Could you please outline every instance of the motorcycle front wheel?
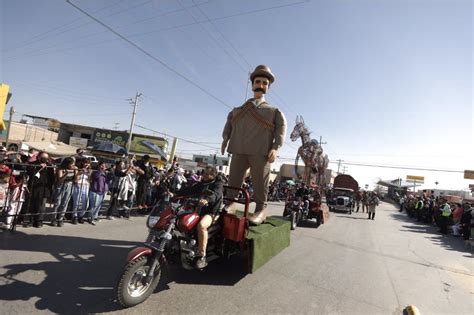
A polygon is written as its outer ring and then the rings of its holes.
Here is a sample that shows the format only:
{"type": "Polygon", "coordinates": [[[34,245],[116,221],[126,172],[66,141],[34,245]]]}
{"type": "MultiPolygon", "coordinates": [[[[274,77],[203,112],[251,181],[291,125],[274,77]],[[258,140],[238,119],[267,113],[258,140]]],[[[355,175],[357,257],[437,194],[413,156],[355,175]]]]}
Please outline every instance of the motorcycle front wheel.
{"type": "Polygon", "coordinates": [[[298,222],[298,218],[299,216],[297,212],[292,211],[290,215],[291,226],[291,230],[295,230],[297,226],[298,222]]]}
{"type": "Polygon", "coordinates": [[[149,283],[144,282],[147,273],[150,267],[151,263],[149,265],[147,257],[143,256],[132,261],[127,264],[117,286],[117,298],[120,304],[125,307],[130,307],[141,303],[147,299],[152,294],[159,282],[161,274],[161,269],[159,263],[156,269],[155,274],[149,283]]]}

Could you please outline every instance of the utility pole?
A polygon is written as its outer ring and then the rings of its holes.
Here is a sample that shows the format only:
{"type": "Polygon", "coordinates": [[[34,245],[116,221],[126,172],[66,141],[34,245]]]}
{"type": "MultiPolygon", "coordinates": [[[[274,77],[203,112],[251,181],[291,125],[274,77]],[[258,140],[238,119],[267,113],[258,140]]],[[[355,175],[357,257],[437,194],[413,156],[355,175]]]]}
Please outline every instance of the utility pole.
{"type": "Polygon", "coordinates": [[[342,166],[342,172],[344,175],[347,169],[347,166],[342,166]]]}
{"type": "Polygon", "coordinates": [[[322,144],[327,144],[327,142],[322,142],[322,136],[320,136],[320,140],[319,144],[322,148],[322,144]]]}
{"type": "Polygon", "coordinates": [[[344,161],[340,159],[336,161],[338,161],[338,169],[337,173],[339,176],[340,172],[341,162],[344,161]]]}
{"type": "Polygon", "coordinates": [[[126,150],[126,151],[128,155],[130,150],[132,138],[133,132],[133,128],[135,123],[135,119],[136,115],[137,107],[139,99],[142,95],[141,93],[137,92],[134,100],[132,99],[128,99],[130,102],[130,104],[134,105],[131,122],[129,133],[129,138],[128,138],[126,150]]]}
{"type": "Polygon", "coordinates": [[[9,115],[9,123],[7,129],[6,139],[5,148],[9,151],[8,147],[9,143],[10,130],[11,128],[13,116],[14,112],[15,112],[13,106],[10,108],[9,115]]]}

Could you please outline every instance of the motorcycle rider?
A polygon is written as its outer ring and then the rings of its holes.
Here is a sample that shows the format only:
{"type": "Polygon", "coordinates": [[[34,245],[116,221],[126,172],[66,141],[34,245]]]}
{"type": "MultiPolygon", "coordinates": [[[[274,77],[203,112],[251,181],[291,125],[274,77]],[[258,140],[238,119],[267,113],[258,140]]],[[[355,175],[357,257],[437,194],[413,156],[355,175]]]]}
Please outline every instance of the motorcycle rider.
{"type": "Polygon", "coordinates": [[[184,187],[175,194],[178,196],[199,196],[200,199],[199,204],[201,206],[200,213],[201,218],[197,228],[198,234],[198,257],[196,262],[196,266],[198,269],[202,269],[207,266],[206,255],[206,251],[208,239],[208,233],[207,229],[217,220],[219,211],[223,198],[223,181],[221,177],[218,173],[215,167],[207,166],[203,172],[201,181],[192,186],[184,187]]]}
{"type": "Polygon", "coordinates": [[[297,200],[299,200],[298,199],[303,201],[303,208],[306,212],[309,208],[309,198],[310,192],[306,185],[303,183],[301,183],[299,188],[297,190],[295,196],[297,200]]]}

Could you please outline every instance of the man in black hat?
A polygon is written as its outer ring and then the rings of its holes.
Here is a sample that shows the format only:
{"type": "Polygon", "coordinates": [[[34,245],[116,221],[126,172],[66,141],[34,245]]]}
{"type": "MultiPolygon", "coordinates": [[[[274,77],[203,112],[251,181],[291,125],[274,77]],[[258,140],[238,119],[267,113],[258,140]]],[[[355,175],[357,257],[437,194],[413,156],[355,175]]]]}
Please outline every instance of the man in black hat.
{"type": "MultiPolygon", "coordinates": [[[[275,161],[278,149],[282,146],[286,133],[286,119],[282,112],[278,109],[269,105],[264,98],[275,78],[269,67],[264,65],[258,65],[250,76],[254,97],[246,101],[242,106],[234,108],[228,115],[226,124],[223,131],[223,141],[220,153],[224,154],[225,150],[233,155],[230,167],[229,186],[240,187],[244,180],[246,173],[249,168],[254,185],[254,199],[256,203],[255,214],[248,219],[251,223],[256,225],[262,223],[266,218],[266,206],[271,162],[275,161]]],[[[235,198],[238,192],[233,190],[228,192],[228,198],[235,198]]],[[[233,204],[227,205],[228,212],[233,210],[233,204]]]]}
{"type": "Polygon", "coordinates": [[[138,161],[137,164],[139,170],[137,170],[138,175],[137,182],[137,193],[136,191],[137,199],[137,204],[139,209],[148,208],[147,201],[147,196],[149,191],[151,187],[150,182],[154,175],[153,168],[150,162],[150,155],[144,155],[141,161],[138,161]]]}

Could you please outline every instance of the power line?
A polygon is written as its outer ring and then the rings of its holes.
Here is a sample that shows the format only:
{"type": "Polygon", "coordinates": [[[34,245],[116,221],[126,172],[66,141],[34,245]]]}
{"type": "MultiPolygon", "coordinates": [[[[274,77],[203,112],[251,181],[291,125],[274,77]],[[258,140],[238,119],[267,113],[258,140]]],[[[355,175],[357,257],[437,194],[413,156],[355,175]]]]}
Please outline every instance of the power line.
{"type": "Polygon", "coordinates": [[[214,150],[220,150],[220,148],[218,147],[213,147],[202,142],[199,142],[186,139],[180,137],[174,136],[170,134],[157,131],[137,124],[135,124],[136,127],[153,132],[154,133],[163,135],[167,137],[172,137],[180,140],[186,142],[198,145],[205,147],[210,148],[214,150]]]}
{"type": "Polygon", "coordinates": [[[29,83],[26,83],[15,81],[11,85],[18,85],[23,86],[29,89],[33,89],[38,91],[41,93],[58,95],[60,97],[72,99],[84,102],[85,101],[89,102],[93,102],[102,104],[107,103],[115,103],[113,104],[121,103],[125,103],[125,99],[115,99],[96,96],[80,93],[74,93],[67,91],[59,89],[61,88],[46,87],[42,87],[38,85],[36,86],[29,83]]]}
{"type": "MultiPolygon", "coordinates": [[[[232,43],[221,31],[216,25],[203,10],[199,7],[197,7],[197,8],[204,16],[207,20],[221,36],[224,40],[226,42],[227,42],[232,49],[245,63],[250,70],[251,70],[252,66],[250,63],[244,56],[232,43]]],[[[286,104],[283,100],[273,88],[269,90],[271,95],[273,94],[279,98],[281,103],[281,107],[288,111],[290,111],[294,113],[286,104]]],[[[246,72],[248,71],[244,68],[231,56],[232,59],[246,72]]],[[[227,53],[227,52],[224,48],[223,50],[227,53]]]]}
{"type": "MultiPolygon", "coordinates": [[[[63,43],[40,49],[41,50],[31,51],[22,55],[17,55],[10,57],[6,57],[3,59],[10,60],[15,60],[20,59],[24,57],[29,57],[46,55],[51,53],[67,51],[92,46],[99,45],[117,40],[115,39],[110,40],[78,45],[63,49],[55,50],[38,55],[37,53],[42,51],[57,47],[65,43],[63,43]]],[[[275,6],[257,10],[246,11],[241,13],[219,17],[211,20],[213,21],[226,19],[270,10],[297,5],[310,1],[308,0],[303,1],[281,6],[275,6]]],[[[149,35],[181,28],[198,24],[200,22],[192,22],[166,28],[151,31],[136,33],[127,36],[130,37],[136,37],[149,35]]],[[[105,33],[105,32],[95,32],[82,37],[76,38],[72,42],[77,42],[78,40],[86,38],[105,33]]],[[[131,25],[140,23],[149,19],[139,20],[123,26],[119,26],[116,28],[123,28],[127,27],[131,25]]],[[[162,14],[167,16],[167,13],[162,14]]]]}
{"type": "Polygon", "coordinates": [[[60,114],[60,116],[81,116],[85,115],[89,117],[90,116],[115,116],[126,115],[130,116],[131,114],[130,112],[126,112],[124,113],[120,112],[120,113],[115,112],[101,113],[97,113],[91,112],[93,113],[86,112],[88,113],[84,113],[78,114],[79,113],[65,114],[60,114]]]}
{"type": "MultiPolygon", "coordinates": [[[[458,173],[464,173],[464,170],[453,170],[438,168],[424,168],[420,167],[404,166],[383,165],[372,164],[366,163],[348,162],[345,162],[343,163],[347,165],[360,166],[374,167],[381,168],[404,169],[410,170],[429,171],[445,172],[458,173]]],[[[328,162],[331,163],[336,163],[334,162],[328,162]]]]}
{"type": "MultiPolygon", "coordinates": [[[[356,162],[345,161],[341,160],[342,164],[347,165],[359,166],[368,167],[383,168],[402,169],[409,170],[430,171],[443,172],[460,173],[464,173],[464,170],[454,170],[439,168],[428,168],[412,166],[405,166],[387,165],[383,165],[370,163],[356,162]]],[[[279,159],[284,160],[289,160],[293,161],[295,159],[294,158],[278,156],[279,159]]],[[[337,161],[331,161],[328,163],[336,164],[340,164],[339,160],[335,160],[337,161]]]]}
{"type": "MultiPolygon", "coordinates": [[[[261,9],[252,10],[239,13],[220,17],[214,18],[213,17],[212,21],[217,21],[235,17],[240,16],[268,11],[285,7],[289,7],[309,2],[309,0],[305,0],[303,1],[299,1],[297,2],[284,5],[274,6],[261,9]]],[[[129,35],[130,37],[148,35],[158,32],[160,32],[163,30],[155,30],[151,31],[129,35]]],[[[176,26],[175,27],[166,29],[167,30],[175,29],[177,28],[195,25],[199,23],[200,22],[191,22],[193,23],[189,23],[176,26]]]]}
{"type": "MultiPolygon", "coordinates": [[[[202,25],[202,22],[198,21],[194,16],[191,11],[186,8],[181,4],[180,0],[177,0],[178,4],[188,13],[201,29],[205,31],[209,37],[237,66],[245,72],[247,72],[247,70],[238,62],[236,58],[229,53],[221,43],[221,42],[216,39],[211,33],[211,32],[202,25]]],[[[202,10],[198,7],[199,10],[205,15],[209,22],[213,25],[211,21],[207,17],[202,10]]],[[[221,32],[221,36],[223,36],[222,34],[221,32]]]]}
{"type": "MultiPolygon", "coordinates": [[[[47,51],[55,48],[62,45],[70,43],[76,43],[80,40],[96,36],[102,34],[107,33],[107,30],[99,32],[95,32],[82,36],[73,38],[72,40],[56,44],[50,46],[32,50],[23,54],[17,55],[13,57],[6,57],[6,59],[13,60],[24,57],[35,56],[38,52],[47,51]]],[[[152,19],[154,19],[184,10],[185,9],[180,9],[176,10],[172,10],[155,16],[140,20],[121,26],[117,26],[118,29],[124,28],[152,19]]],[[[136,5],[128,8],[124,10],[107,15],[102,18],[106,18],[128,11],[137,7],[145,4],[149,2],[148,0],[147,2],[136,5]]],[[[54,35],[60,35],[67,32],[72,31],[86,25],[93,23],[93,20],[73,28],[67,29],[62,32],[54,35]]],[[[75,47],[73,48],[64,49],[60,50],[55,50],[60,52],[66,50],[75,49],[75,47]]],[[[102,41],[98,43],[93,43],[92,45],[103,43],[102,41]]],[[[189,7],[194,7],[193,5],[189,7]]],[[[104,42],[109,42],[108,40],[104,42]]],[[[90,46],[89,44],[85,46],[90,46]]],[[[198,5],[205,4],[203,3],[198,5]]],[[[94,13],[98,11],[94,11],[94,13]]],[[[50,52],[46,53],[49,54],[50,52]]]]}
{"type": "Polygon", "coordinates": [[[101,25],[140,51],[152,59],[159,63],[164,67],[200,90],[218,102],[227,107],[231,109],[232,107],[222,100],[207,90],[185,76],[179,72],[163,61],[153,55],[132,41],[130,40],[120,33],[114,30],[114,29],[98,19],[71,2],[71,0],[66,0],[69,4],[101,25]]]}
{"type": "MultiPolygon", "coordinates": [[[[26,57],[34,55],[39,52],[46,51],[53,48],[60,46],[64,44],[64,43],[55,44],[51,46],[31,50],[23,54],[15,55],[14,58],[5,58],[7,59],[11,59],[15,60],[18,57],[26,57]]],[[[106,18],[123,13],[144,5],[152,1],[148,0],[147,1],[140,3],[120,11],[101,17],[106,18]]],[[[67,29],[55,34],[57,36],[83,27],[84,26],[89,25],[93,23],[93,21],[90,21],[71,28],[67,29]]],[[[76,42],[81,39],[87,38],[106,33],[106,31],[102,32],[94,32],[90,34],[77,38],[75,38],[70,41],[66,41],[65,43],[76,42]]],[[[39,40],[43,40],[43,38],[39,40]]],[[[37,42],[37,40],[33,42],[37,42]]]]}
{"type": "MultiPolygon", "coordinates": [[[[135,21],[131,23],[126,25],[127,26],[129,26],[139,24],[150,20],[155,19],[159,17],[166,16],[170,14],[179,12],[184,11],[184,8],[180,8],[182,9],[177,9],[169,11],[153,16],[143,19],[135,21]]],[[[200,6],[210,2],[210,0],[204,2],[197,4],[196,4],[186,7],[187,8],[199,7],[200,6]]]]}
{"type": "MultiPolygon", "coordinates": [[[[237,60],[229,53],[215,37],[211,35],[211,34],[202,24],[202,22],[198,21],[191,12],[191,11],[186,8],[181,4],[180,0],[177,0],[177,3],[191,16],[194,21],[198,23],[199,27],[205,31],[214,42],[221,50],[225,52],[225,54],[235,62],[242,70],[246,72],[247,70],[241,66],[237,60]]],[[[199,10],[202,12],[201,8],[199,10]]]]}
{"type": "Polygon", "coordinates": [[[37,90],[33,93],[38,93],[54,97],[55,100],[59,99],[62,101],[60,102],[68,103],[79,104],[82,106],[89,104],[94,106],[119,108],[124,109],[122,108],[129,105],[127,105],[121,102],[112,102],[114,103],[108,102],[103,102],[95,100],[91,100],[83,99],[79,97],[73,97],[61,95],[53,92],[49,92],[40,90],[37,90]]]}
{"type": "MultiPolygon", "coordinates": [[[[246,64],[248,68],[242,67],[238,61],[232,56],[228,53],[226,49],[215,39],[211,36],[215,41],[226,53],[226,54],[234,60],[244,72],[248,72],[251,68],[250,64],[245,58],[235,47],[226,37],[215,24],[208,16],[200,7],[196,8],[203,14],[206,19],[214,28],[221,36],[224,40],[226,42],[227,42],[234,51],[246,64]]],[[[206,30],[210,36],[209,30],[208,32],[206,28],[206,30]]],[[[202,24],[198,24],[201,25],[202,27],[202,24]]],[[[189,11],[188,12],[191,14],[189,11]]]]}
{"type": "MultiPolygon", "coordinates": [[[[17,44],[20,46],[9,47],[2,50],[2,52],[6,52],[27,46],[31,45],[31,44],[42,40],[48,36],[45,37],[45,35],[49,34],[66,26],[72,25],[73,24],[77,21],[84,19],[83,17],[80,17],[59,26],[54,27],[46,31],[36,35],[26,40],[19,43],[17,44]]],[[[119,1],[110,5],[108,5],[97,10],[92,13],[96,13],[116,5],[121,2],[125,1],[123,0],[119,0],[119,1]]],[[[87,22],[89,23],[81,24],[79,27],[86,25],[91,23],[92,22],[87,22]]],[[[59,34],[55,34],[57,35],[61,34],[60,32],[59,34]]]]}
{"type": "MultiPolygon", "coordinates": [[[[144,2],[143,2],[122,10],[102,17],[103,18],[105,18],[120,14],[131,10],[149,3],[152,0],[148,0],[144,2]]],[[[94,22],[90,21],[68,29],[66,29],[60,32],[53,35],[53,36],[57,37],[57,36],[83,27],[89,25],[93,23],[94,22]]],[[[24,55],[28,56],[32,54],[30,53],[36,54],[35,53],[50,49],[62,45],[60,44],[56,44],[45,48],[36,49],[26,52],[27,53],[19,56],[26,56],[24,55]]],[[[93,36],[95,36],[102,33],[100,33],[95,32],[80,38],[85,38],[93,36]]],[[[43,37],[32,42],[33,43],[40,41],[41,41],[46,38],[43,37]]],[[[78,38],[76,38],[68,42],[77,42],[78,38]]],[[[8,59],[12,59],[10,58],[5,58],[8,59]]]]}

